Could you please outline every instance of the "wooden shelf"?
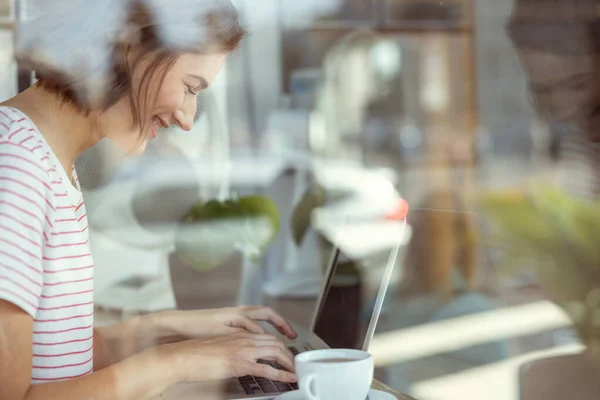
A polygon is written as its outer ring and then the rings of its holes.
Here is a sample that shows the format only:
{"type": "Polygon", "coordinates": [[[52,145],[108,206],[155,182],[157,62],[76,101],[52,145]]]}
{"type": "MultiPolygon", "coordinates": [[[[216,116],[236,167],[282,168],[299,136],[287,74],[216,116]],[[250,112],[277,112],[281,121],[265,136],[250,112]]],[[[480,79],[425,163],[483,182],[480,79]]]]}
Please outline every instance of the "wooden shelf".
{"type": "Polygon", "coordinates": [[[356,6],[356,0],[344,0],[337,15],[331,15],[313,22],[312,28],[321,30],[328,29],[347,29],[368,28],[381,32],[401,32],[410,31],[415,32],[438,31],[468,33],[474,29],[474,0],[361,0],[364,4],[356,6]]]}
{"type": "Polygon", "coordinates": [[[309,29],[313,32],[325,32],[329,31],[334,32],[349,32],[358,29],[370,29],[377,33],[386,34],[404,34],[427,35],[435,34],[456,35],[469,35],[473,34],[473,28],[453,27],[444,26],[440,24],[438,25],[418,26],[417,24],[411,25],[386,26],[378,27],[367,24],[355,23],[336,23],[318,22],[313,24],[309,29]]]}

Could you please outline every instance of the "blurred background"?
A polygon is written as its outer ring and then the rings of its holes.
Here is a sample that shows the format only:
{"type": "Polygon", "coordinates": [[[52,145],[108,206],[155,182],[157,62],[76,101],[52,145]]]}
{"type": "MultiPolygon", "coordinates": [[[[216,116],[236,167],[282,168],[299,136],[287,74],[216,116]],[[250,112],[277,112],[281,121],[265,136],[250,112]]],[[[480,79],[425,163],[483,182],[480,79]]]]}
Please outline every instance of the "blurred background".
{"type": "MultiPolygon", "coordinates": [[[[308,324],[333,245],[357,261],[356,289],[371,297],[378,287],[391,250],[400,249],[382,313],[371,347],[380,380],[418,399],[542,399],[550,381],[561,381],[570,390],[596,384],[587,357],[597,335],[579,326],[573,307],[582,307],[598,319],[587,295],[597,287],[595,280],[565,301],[560,282],[580,273],[575,263],[596,268],[598,258],[581,253],[534,268],[549,253],[528,239],[558,235],[560,240],[543,244],[559,250],[578,232],[593,243],[595,230],[560,230],[549,216],[536,225],[541,235],[518,236],[538,208],[523,208],[534,184],[558,187],[561,195],[593,206],[596,192],[594,128],[597,62],[600,9],[597,1],[421,0],[235,0],[235,4],[250,34],[211,88],[199,96],[199,116],[192,132],[171,131],[151,143],[143,156],[132,159],[103,141],[78,161],[78,171],[87,206],[95,269],[96,324],[104,324],[155,310],[224,307],[239,304],[269,304],[293,320],[308,324]],[[254,237],[264,226],[207,227],[190,211],[195,204],[259,195],[275,203],[274,241],[254,237]],[[499,230],[532,253],[508,263],[495,235],[499,230]],[[410,204],[407,228],[398,218],[399,198],[410,204]],[[548,280],[543,267],[552,264],[566,273],[548,280]],[[209,249],[214,252],[210,262],[197,262],[209,249]],[[517,221],[516,225],[498,227],[492,221],[517,221]],[[490,192],[497,196],[482,205],[481,198],[490,192]]],[[[19,68],[14,56],[15,25],[28,11],[27,0],[0,0],[0,101],[10,97],[35,82],[35,72],[19,68]]],[[[574,208],[559,201],[555,201],[558,219],[574,208]]]]}

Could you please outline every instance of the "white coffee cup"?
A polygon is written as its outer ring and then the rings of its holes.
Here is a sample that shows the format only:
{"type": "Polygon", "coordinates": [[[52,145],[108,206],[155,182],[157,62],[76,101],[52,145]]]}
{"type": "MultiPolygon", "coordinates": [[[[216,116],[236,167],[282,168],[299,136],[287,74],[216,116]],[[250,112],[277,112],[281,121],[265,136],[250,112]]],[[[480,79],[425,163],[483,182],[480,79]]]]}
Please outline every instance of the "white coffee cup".
{"type": "Polygon", "coordinates": [[[372,384],[374,367],[372,355],[364,351],[349,349],[326,349],[305,352],[295,356],[295,365],[299,388],[307,400],[333,400],[337,399],[352,400],[365,400],[372,384]]]}

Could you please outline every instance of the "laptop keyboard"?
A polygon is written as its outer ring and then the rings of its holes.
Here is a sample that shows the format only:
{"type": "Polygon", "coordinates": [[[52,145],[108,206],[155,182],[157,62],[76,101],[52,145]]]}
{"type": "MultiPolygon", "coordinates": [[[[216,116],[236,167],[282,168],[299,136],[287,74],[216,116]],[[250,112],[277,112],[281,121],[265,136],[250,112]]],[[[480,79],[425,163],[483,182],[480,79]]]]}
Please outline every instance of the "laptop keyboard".
{"type": "MultiPolygon", "coordinates": [[[[239,377],[238,380],[240,383],[246,394],[250,395],[263,393],[268,394],[290,391],[299,389],[297,383],[288,383],[270,380],[270,379],[248,375],[248,376],[239,377]]],[[[258,360],[258,363],[269,365],[278,370],[284,370],[284,367],[276,362],[267,360],[258,360]]],[[[299,350],[292,346],[288,349],[295,355],[299,354],[299,350]]]]}

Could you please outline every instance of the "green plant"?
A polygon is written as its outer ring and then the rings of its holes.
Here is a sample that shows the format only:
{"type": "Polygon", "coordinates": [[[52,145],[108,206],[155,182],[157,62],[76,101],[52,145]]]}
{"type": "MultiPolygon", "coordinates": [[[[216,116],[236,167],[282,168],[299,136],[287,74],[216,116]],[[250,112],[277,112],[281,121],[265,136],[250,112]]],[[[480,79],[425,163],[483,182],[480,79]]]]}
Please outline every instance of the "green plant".
{"type": "Polygon", "coordinates": [[[492,244],[502,250],[504,257],[499,269],[506,274],[524,270],[532,271],[553,300],[565,310],[570,317],[582,340],[588,344],[600,340],[600,247],[597,242],[600,237],[600,202],[589,202],[570,196],[555,188],[547,187],[537,187],[528,192],[502,191],[485,193],[480,202],[493,227],[492,244]]]}
{"type": "Polygon", "coordinates": [[[241,251],[247,256],[256,259],[262,254],[275,239],[280,227],[280,220],[278,208],[271,199],[261,196],[248,196],[224,201],[211,200],[205,203],[198,201],[185,216],[176,233],[175,240],[176,254],[184,264],[200,271],[206,271],[216,268],[229,258],[234,251],[241,251]]]}

